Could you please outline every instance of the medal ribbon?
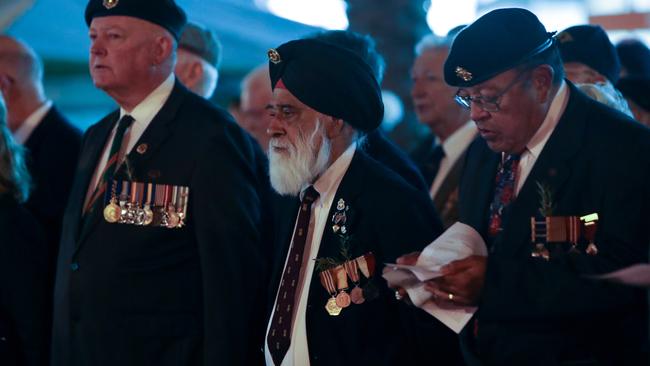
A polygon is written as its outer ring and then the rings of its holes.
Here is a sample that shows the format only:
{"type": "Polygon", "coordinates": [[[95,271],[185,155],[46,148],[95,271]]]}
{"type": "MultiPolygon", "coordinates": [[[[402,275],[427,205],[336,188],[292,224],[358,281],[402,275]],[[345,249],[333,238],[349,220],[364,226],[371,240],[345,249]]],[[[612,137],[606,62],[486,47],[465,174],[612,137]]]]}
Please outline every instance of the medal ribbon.
{"type": "Polygon", "coordinates": [[[336,288],[332,274],[329,270],[324,270],[319,273],[320,279],[321,279],[321,283],[325,288],[331,296],[335,296],[337,292],[336,288]]]}
{"type": "Polygon", "coordinates": [[[360,281],[359,271],[359,267],[358,264],[356,260],[350,260],[352,261],[347,261],[344,263],[344,267],[347,274],[355,285],[356,284],[360,281]]]}

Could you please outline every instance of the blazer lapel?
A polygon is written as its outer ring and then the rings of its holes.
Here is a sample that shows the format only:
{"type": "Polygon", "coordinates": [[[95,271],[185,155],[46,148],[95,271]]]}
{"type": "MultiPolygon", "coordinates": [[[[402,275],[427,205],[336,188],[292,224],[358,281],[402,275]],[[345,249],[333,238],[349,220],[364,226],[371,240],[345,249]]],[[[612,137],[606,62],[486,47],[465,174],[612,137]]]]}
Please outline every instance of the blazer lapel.
{"type": "MultiPolygon", "coordinates": [[[[354,224],[358,220],[361,213],[357,209],[357,204],[364,188],[363,170],[364,160],[368,158],[362,151],[356,150],[350,164],[341,181],[335,195],[330,208],[321,241],[318,254],[318,258],[330,257],[341,258],[341,242],[339,237],[332,229],[333,224],[332,219],[337,210],[338,201],[342,200],[345,205],[350,207],[346,214],[346,225],[352,230],[351,235],[354,235],[354,224]]],[[[351,248],[353,254],[363,254],[358,252],[363,250],[363,248],[351,248]]]]}
{"type": "Polygon", "coordinates": [[[140,181],[150,181],[158,177],[155,172],[149,172],[144,169],[147,163],[170,135],[173,130],[173,125],[178,122],[176,115],[185,97],[189,91],[176,80],[173,90],[168,99],[161,109],[156,115],[134,146],[125,158],[125,162],[119,168],[115,175],[124,177],[129,180],[140,181]]]}
{"type": "MultiPolygon", "coordinates": [[[[504,234],[501,238],[507,238],[510,243],[529,243],[530,229],[530,218],[536,215],[540,207],[537,183],[547,185],[553,197],[558,197],[567,178],[571,175],[572,170],[571,159],[580,150],[582,138],[586,124],[584,109],[580,107],[583,101],[575,88],[569,83],[570,94],[566,109],[556,127],[536,161],[520,192],[513,204],[509,213],[509,218],[504,224],[504,234]]],[[[527,246],[511,248],[513,250],[529,250],[527,246]]]]}
{"type": "MultiPolygon", "coordinates": [[[[89,189],[95,189],[90,187],[91,179],[94,174],[104,148],[113,128],[119,117],[119,111],[115,111],[108,116],[98,124],[96,128],[90,130],[84,145],[89,150],[81,155],[77,171],[78,171],[70,199],[70,206],[68,210],[68,215],[74,215],[74,220],[70,221],[75,224],[74,232],[77,237],[76,244],[77,249],[87,235],[87,230],[81,232],[79,226],[82,221],[82,212],[86,197],[89,189]]],[[[98,216],[94,215],[94,221],[98,216]]]]}
{"type": "Polygon", "coordinates": [[[480,233],[486,233],[488,213],[489,205],[493,198],[495,177],[498,164],[500,160],[501,154],[491,151],[484,140],[480,139],[475,142],[475,147],[478,151],[471,154],[466,163],[463,171],[460,194],[466,196],[461,198],[462,205],[460,209],[463,222],[473,227],[480,233]],[[466,185],[469,189],[463,189],[466,185]]]}

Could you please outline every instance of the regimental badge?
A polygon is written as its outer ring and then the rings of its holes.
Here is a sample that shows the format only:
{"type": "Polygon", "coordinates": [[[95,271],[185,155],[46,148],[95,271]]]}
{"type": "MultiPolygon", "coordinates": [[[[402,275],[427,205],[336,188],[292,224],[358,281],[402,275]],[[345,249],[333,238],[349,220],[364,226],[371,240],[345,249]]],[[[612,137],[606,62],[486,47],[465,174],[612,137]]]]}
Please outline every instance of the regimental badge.
{"type": "Polygon", "coordinates": [[[559,32],[561,33],[557,34],[556,39],[561,43],[573,42],[573,38],[570,33],[566,32],[559,32]]]}
{"type": "Polygon", "coordinates": [[[138,145],[136,149],[137,153],[142,155],[146,153],[148,149],[148,144],[144,143],[143,143],[139,145],[138,145]]]}
{"type": "Polygon", "coordinates": [[[455,70],[456,76],[467,82],[473,79],[473,74],[469,71],[462,67],[458,66],[457,66],[455,70]]]}
{"type": "Polygon", "coordinates": [[[272,48],[268,50],[267,55],[269,59],[273,64],[277,64],[281,62],[282,61],[279,53],[277,50],[272,48]]]}
{"type": "Polygon", "coordinates": [[[107,9],[111,9],[118,5],[119,1],[120,0],[103,0],[103,6],[107,9]]]}

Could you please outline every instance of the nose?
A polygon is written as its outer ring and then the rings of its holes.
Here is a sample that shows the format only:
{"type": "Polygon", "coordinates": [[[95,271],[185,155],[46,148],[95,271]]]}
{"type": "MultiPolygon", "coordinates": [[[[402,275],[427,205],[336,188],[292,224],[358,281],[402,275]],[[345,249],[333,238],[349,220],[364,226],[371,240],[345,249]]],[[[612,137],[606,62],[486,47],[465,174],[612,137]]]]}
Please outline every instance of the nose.
{"type": "Polygon", "coordinates": [[[99,37],[98,37],[91,40],[90,53],[91,55],[96,56],[104,55],[105,53],[105,49],[102,42],[101,42],[99,37]]]}
{"type": "Polygon", "coordinates": [[[278,137],[284,135],[286,132],[284,128],[283,122],[276,116],[269,116],[268,119],[268,126],[266,130],[267,135],[271,137],[278,137]]]}
{"type": "Polygon", "coordinates": [[[411,96],[414,100],[418,98],[423,96],[425,93],[425,88],[422,87],[420,82],[417,79],[413,81],[411,89],[411,96]]]}
{"type": "Polygon", "coordinates": [[[473,102],[471,103],[470,114],[470,118],[474,121],[480,121],[485,119],[489,117],[490,113],[481,108],[477,103],[473,102]]]}

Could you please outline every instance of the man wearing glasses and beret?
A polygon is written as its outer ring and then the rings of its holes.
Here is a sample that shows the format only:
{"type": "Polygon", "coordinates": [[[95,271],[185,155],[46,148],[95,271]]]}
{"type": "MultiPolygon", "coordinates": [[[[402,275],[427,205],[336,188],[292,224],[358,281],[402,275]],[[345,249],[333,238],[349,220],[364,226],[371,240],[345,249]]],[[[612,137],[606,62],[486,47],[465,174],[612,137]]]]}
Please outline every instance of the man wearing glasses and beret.
{"type": "Polygon", "coordinates": [[[441,305],[476,305],[479,310],[461,334],[465,360],[471,365],[648,365],[647,309],[645,291],[588,278],[648,260],[650,187],[650,132],[627,117],[590,99],[565,79],[555,39],[531,12],[523,9],[500,9],[488,13],[460,32],[455,40],[445,63],[445,81],[458,89],[456,101],[468,108],[482,138],[473,143],[469,150],[460,190],[460,219],[481,234],[488,247],[488,258],[475,256],[453,262],[443,269],[443,276],[430,282],[427,287],[441,305]]]}

